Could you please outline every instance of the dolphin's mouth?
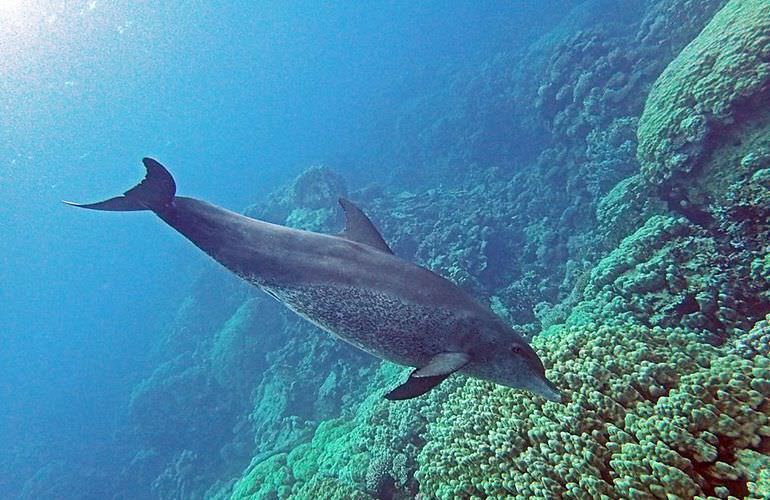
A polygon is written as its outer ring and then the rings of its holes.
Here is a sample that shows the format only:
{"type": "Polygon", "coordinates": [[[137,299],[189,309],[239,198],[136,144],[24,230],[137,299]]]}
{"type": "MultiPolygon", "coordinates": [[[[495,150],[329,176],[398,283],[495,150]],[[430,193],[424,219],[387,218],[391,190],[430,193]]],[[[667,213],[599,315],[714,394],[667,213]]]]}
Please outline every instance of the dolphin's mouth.
{"type": "Polygon", "coordinates": [[[530,389],[533,393],[537,394],[547,400],[555,402],[561,402],[561,393],[555,385],[543,377],[544,378],[538,378],[533,380],[532,386],[530,389]]]}

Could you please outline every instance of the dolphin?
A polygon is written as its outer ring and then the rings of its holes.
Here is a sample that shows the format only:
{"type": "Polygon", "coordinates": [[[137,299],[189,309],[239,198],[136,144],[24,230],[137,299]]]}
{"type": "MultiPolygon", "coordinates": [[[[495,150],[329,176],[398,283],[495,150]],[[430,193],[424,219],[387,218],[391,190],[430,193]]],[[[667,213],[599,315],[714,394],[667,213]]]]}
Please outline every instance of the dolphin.
{"type": "Polygon", "coordinates": [[[450,281],[429,270],[395,256],[369,218],[349,200],[340,198],[346,221],[344,230],[335,236],[294,229],[254,219],[193,198],[176,196],[176,184],[170,173],[155,159],[143,158],[146,176],[140,183],[120,196],[96,203],[84,204],[63,202],[80,208],[111,211],[151,211],[230,271],[269,294],[302,317],[335,336],[377,357],[414,368],[407,380],[385,395],[390,400],[410,399],[426,393],[456,371],[513,388],[528,390],[551,401],[560,401],[559,391],[545,376],[544,366],[533,349],[494,313],[450,281]]]}

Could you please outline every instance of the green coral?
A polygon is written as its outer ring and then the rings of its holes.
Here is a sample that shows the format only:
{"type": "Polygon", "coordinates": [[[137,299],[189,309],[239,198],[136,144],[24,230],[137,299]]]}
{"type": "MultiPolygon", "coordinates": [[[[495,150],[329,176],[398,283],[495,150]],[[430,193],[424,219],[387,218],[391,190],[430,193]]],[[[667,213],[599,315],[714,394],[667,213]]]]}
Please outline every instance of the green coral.
{"type": "Polygon", "coordinates": [[[322,422],[318,427],[311,442],[302,444],[293,449],[289,454],[287,462],[291,468],[294,478],[298,480],[308,480],[319,472],[331,475],[342,469],[351,458],[342,452],[346,449],[345,443],[349,438],[349,434],[353,429],[352,424],[344,419],[335,419],[322,422]]]}
{"type": "Polygon", "coordinates": [[[235,499],[254,500],[273,498],[287,498],[291,491],[291,472],[286,463],[287,454],[281,452],[251,466],[233,488],[231,498],[235,499]]]}
{"type": "Polygon", "coordinates": [[[647,183],[641,175],[637,174],[628,177],[619,182],[605,195],[599,199],[596,210],[597,231],[600,235],[603,245],[607,248],[615,248],[624,237],[632,233],[651,216],[663,212],[662,205],[657,199],[649,196],[650,189],[647,183]]]}
{"type": "MultiPolygon", "coordinates": [[[[739,348],[740,338],[719,348],[704,342],[701,335],[679,328],[652,328],[636,324],[599,325],[590,322],[579,326],[558,325],[533,341],[548,369],[547,374],[565,393],[565,404],[545,403],[536,396],[478,380],[455,377],[426,397],[396,405],[381,399],[381,390],[373,393],[357,410],[356,415],[322,423],[312,441],[257,465],[239,482],[236,492],[263,491],[265,482],[272,485],[272,495],[291,484],[291,498],[309,498],[325,490],[325,496],[363,498],[375,493],[367,483],[367,471],[380,452],[405,455],[399,459],[414,468],[417,482],[399,489],[401,499],[419,494],[426,498],[514,497],[519,498],[650,498],[668,494],[684,497],[756,492],[765,487],[760,464],[766,462],[770,437],[770,360],[767,345],[748,356],[739,348]]],[[[385,364],[372,384],[390,386],[404,371],[385,364]]],[[[232,498],[272,498],[239,494],[232,498]]]]}
{"type": "Polygon", "coordinates": [[[365,492],[351,484],[334,478],[316,476],[292,490],[292,494],[287,498],[298,500],[316,499],[343,500],[373,500],[373,498],[365,492]]]}
{"type": "Polygon", "coordinates": [[[696,334],[679,329],[650,328],[637,325],[560,327],[558,332],[536,338],[534,345],[543,356],[549,375],[565,393],[565,404],[544,403],[532,395],[471,379],[442,405],[439,418],[429,424],[425,445],[418,457],[416,474],[423,494],[430,498],[487,497],[544,498],[649,498],[673,495],[684,498],[726,491],[734,494],[746,490],[749,481],[759,481],[758,472],[735,459],[739,450],[763,450],[770,438],[770,361],[766,352],[749,360],[736,354],[730,345],[720,349],[703,342],[696,334]]]}
{"type": "Polygon", "coordinates": [[[338,218],[337,211],[335,208],[329,208],[311,209],[302,207],[293,209],[287,216],[285,220],[285,225],[294,228],[302,229],[308,231],[323,232],[334,226],[338,218]]]}
{"type": "MultiPolygon", "coordinates": [[[[724,245],[709,232],[680,217],[655,215],[650,217],[636,230],[623,239],[618,246],[598,262],[591,271],[582,292],[584,300],[575,306],[568,321],[572,324],[591,322],[630,322],[663,326],[682,326],[692,330],[710,330],[715,336],[725,337],[750,328],[753,323],[760,319],[764,307],[761,301],[764,278],[758,276],[754,284],[735,279],[737,265],[734,258],[728,262],[724,256],[724,245]],[[750,286],[756,286],[758,291],[752,295],[746,293],[750,286]]],[[[762,268],[757,263],[754,274],[762,273],[762,268]]]]}
{"type": "Polygon", "coordinates": [[[770,464],[768,464],[758,474],[756,482],[750,482],[749,487],[750,493],[753,498],[761,498],[763,499],[770,498],[770,464]]]}
{"type": "Polygon", "coordinates": [[[325,166],[312,166],[296,177],[290,185],[272,194],[267,203],[252,205],[246,209],[245,214],[255,218],[293,227],[309,230],[326,232],[334,229],[342,224],[341,215],[338,209],[337,201],[340,196],[347,196],[347,188],[343,179],[339,174],[325,166]]]}
{"type": "Polygon", "coordinates": [[[672,254],[676,252],[673,248],[688,247],[681,240],[692,243],[693,228],[684,219],[657,215],[646,220],[642,226],[621,241],[617,247],[597,263],[590,273],[583,291],[585,300],[576,306],[569,321],[582,324],[587,321],[632,322],[637,318],[648,318],[663,306],[674,302],[670,288],[674,280],[666,278],[669,266],[678,263],[672,254]]]}
{"type": "Polygon", "coordinates": [[[693,171],[709,150],[707,142],[720,130],[720,135],[736,121],[745,120],[746,108],[764,98],[770,81],[770,4],[765,0],[732,0],[716,14],[700,35],[684,49],[660,76],[650,92],[640,121],[638,133],[639,142],[638,153],[643,175],[654,183],[662,183],[677,174],[693,171]]]}
{"type": "Polygon", "coordinates": [[[770,313],[764,318],[756,323],[747,334],[741,336],[737,341],[737,347],[744,356],[749,357],[765,352],[770,344],[770,313]]]}
{"type": "Polygon", "coordinates": [[[287,498],[279,494],[278,486],[267,487],[253,484],[262,481],[262,474],[272,475],[264,482],[275,485],[289,485],[292,499],[315,498],[322,488],[329,488],[322,497],[344,498],[346,493],[351,498],[367,498],[378,493],[375,489],[380,478],[373,482],[373,467],[383,467],[379,474],[391,476],[395,498],[411,498],[417,491],[411,472],[420,445],[420,434],[429,418],[436,418],[436,409],[451,391],[461,383],[461,379],[451,379],[424,398],[394,404],[383,398],[384,389],[398,384],[406,375],[407,369],[384,362],[369,386],[369,395],[353,414],[319,424],[311,441],[297,446],[284,458],[272,457],[252,465],[237,484],[232,498],[287,498]],[[274,464],[277,459],[286,467],[279,468],[274,464]],[[261,496],[253,496],[250,491],[259,491],[261,496]]]}
{"type": "Polygon", "coordinates": [[[298,445],[291,452],[276,454],[252,465],[234,487],[232,495],[232,499],[307,498],[314,498],[323,491],[323,498],[368,498],[363,491],[357,489],[353,483],[343,479],[344,474],[339,472],[347,466],[352,457],[345,452],[350,433],[353,429],[352,422],[340,418],[323,422],[319,425],[311,442],[298,445]]]}

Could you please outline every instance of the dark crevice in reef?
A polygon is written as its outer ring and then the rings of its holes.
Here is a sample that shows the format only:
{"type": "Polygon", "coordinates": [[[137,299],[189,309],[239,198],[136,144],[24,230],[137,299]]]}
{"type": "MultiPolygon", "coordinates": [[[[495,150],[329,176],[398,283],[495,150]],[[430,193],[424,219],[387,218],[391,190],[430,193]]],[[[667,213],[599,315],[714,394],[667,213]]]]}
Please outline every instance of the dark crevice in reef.
{"type": "Polygon", "coordinates": [[[688,293],[684,297],[680,303],[674,308],[674,311],[677,315],[679,319],[683,316],[700,311],[700,306],[694,294],[688,293]]]}
{"type": "Polygon", "coordinates": [[[729,336],[726,328],[724,324],[717,316],[714,312],[708,312],[703,314],[707,320],[707,333],[704,340],[712,345],[717,347],[723,345],[728,340],[729,336]]]}
{"type": "Polygon", "coordinates": [[[614,478],[612,474],[611,475],[611,470],[612,470],[608,463],[603,467],[599,468],[600,478],[609,484],[613,484],[614,478]]]}
{"type": "Polygon", "coordinates": [[[765,121],[767,112],[770,108],[770,86],[768,86],[752,95],[750,99],[745,99],[744,101],[734,103],[731,112],[733,119],[733,123],[741,124],[745,127],[750,127],[758,122],[765,121]]]}
{"type": "Polygon", "coordinates": [[[704,462],[700,460],[692,454],[688,453],[682,453],[685,457],[689,459],[693,465],[693,469],[694,475],[701,477],[704,481],[700,484],[706,494],[713,497],[719,497],[715,490],[717,486],[728,487],[731,497],[745,498],[749,495],[748,482],[745,477],[733,480],[715,476],[714,467],[717,462],[723,462],[729,464],[735,463],[736,457],[734,452],[735,448],[734,442],[730,439],[719,435],[717,445],[717,459],[712,462],[704,462]]]}
{"type": "Polygon", "coordinates": [[[666,184],[658,187],[658,197],[666,203],[669,210],[684,217],[693,224],[707,230],[712,231],[715,223],[715,218],[707,211],[692,203],[688,198],[686,194],[676,187],[670,184],[666,184]]]}
{"type": "Polygon", "coordinates": [[[384,477],[379,486],[377,490],[376,495],[377,500],[395,500],[397,491],[394,478],[387,472],[384,477]]]}

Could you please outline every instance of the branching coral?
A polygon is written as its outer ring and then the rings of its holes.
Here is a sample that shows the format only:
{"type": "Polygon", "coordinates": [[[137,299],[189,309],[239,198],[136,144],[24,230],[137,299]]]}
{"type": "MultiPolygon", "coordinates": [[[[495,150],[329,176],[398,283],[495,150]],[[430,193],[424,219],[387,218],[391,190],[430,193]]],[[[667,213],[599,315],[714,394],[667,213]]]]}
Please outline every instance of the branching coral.
{"type": "MultiPolygon", "coordinates": [[[[403,454],[404,466],[416,457],[416,483],[392,485],[398,499],[419,493],[421,498],[517,497],[522,498],[634,498],[745,495],[758,499],[767,479],[760,474],[770,451],[770,367],[768,344],[753,342],[750,354],[741,346],[765,333],[767,323],[759,322],[753,333],[717,348],[704,341],[701,335],[679,328],[652,328],[636,324],[556,326],[534,341],[552,377],[565,393],[565,404],[545,403],[535,396],[477,380],[454,377],[428,397],[398,406],[382,400],[376,392],[360,407],[354,418],[330,421],[320,426],[312,442],[258,464],[240,481],[235,498],[264,498],[266,494],[298,499],[327,487],[327,495],[349,494],[353,498],[365,498],[387,476],[400,482],[395,454],[403,454]]],[[[401,372],[386,368],[375,378],[378,385],[401,372]]]]}
{"type": "Polygon", "coordinates": [[[766,318],[757,322],[749,332],[736,340],[736,346],[739,352],[749,358],[767,351],[770,345],[770,313],[766,318]]]}
{"type": "Polygon", "coordinates": [[[718,349],[703,342],[696,334],[679,329],[649,328],[637,325],[586,327],[559,327],[536,339],[535,346],[544,355],[549,374],[564,391],[566,404],[545,403],[529,394],[470,380],[441,407],[440,417],[429,425],[425,445],[419,455],[417,476],[424,496],[442,498],[470,497],[567,498],[635,498],[706,495],[748,494],[749,481],[760,481],[759,475],[736,458],[743,449],[766,454],[770,436],[770,361],[766,352],[749,359],[737,355],[732,345],[718,349]]]}
{"type": "Polygon", "coordinates": [[[589,321],[630,322],[663,326],[683,326],[693,330],[708,330],[718,338],[725,338],[738,332],[748,330],[768,308],[760,293],[750,294],[746,293],[753,285],[739,278],[737,258],[726,258],[721,243],[709,233],[681,218],[656,215],[651,217],[637,230],[622,240],[619,245],[595,265],[583,291],[585,301],[576,306],[570,321],[577,323],[589,321]]]}

